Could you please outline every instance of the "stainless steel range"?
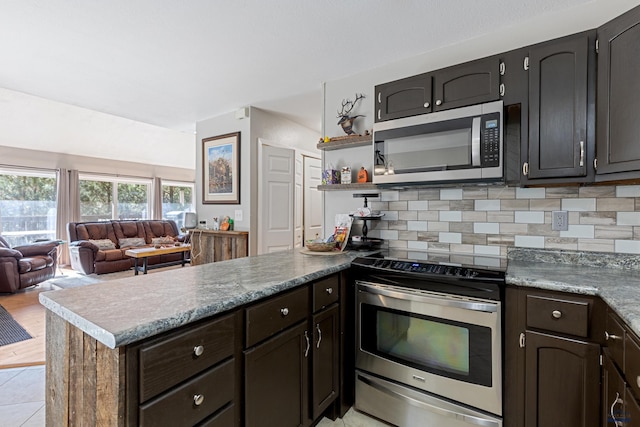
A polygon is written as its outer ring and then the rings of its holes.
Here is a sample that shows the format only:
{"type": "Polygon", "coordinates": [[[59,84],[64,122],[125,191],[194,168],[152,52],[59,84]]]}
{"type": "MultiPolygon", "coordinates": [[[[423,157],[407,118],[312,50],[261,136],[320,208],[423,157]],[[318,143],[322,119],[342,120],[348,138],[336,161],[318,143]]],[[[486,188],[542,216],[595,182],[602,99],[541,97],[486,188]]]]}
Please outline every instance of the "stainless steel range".
{"type": "Polygon", "coordinates": [[[398,426],[502,426],[502,297],[504,293],[504,269],[431,262],[420,262],[400,259],[360,257],[351,264],[355,271],[357,299],[356,409],[398,426]]]}

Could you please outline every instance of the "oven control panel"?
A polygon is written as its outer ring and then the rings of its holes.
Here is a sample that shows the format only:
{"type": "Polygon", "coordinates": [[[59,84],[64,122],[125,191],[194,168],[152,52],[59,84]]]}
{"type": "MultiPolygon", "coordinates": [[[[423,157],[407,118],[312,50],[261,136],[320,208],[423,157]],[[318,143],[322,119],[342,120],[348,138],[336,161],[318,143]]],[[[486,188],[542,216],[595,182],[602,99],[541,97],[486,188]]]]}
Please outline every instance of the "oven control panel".
{"type": "Polygon", "coordinates": [[[478,281],[504,281],[504,271],[471,267],[460,265],[450,265],[445,263],[427,262],[421,262],[410,260],[404,260],[384,258],[366,257],[355,258],[351,265],[355,266],[384,271],[410,273],[415,275],[436,276],[441,276],[478,281]]]}

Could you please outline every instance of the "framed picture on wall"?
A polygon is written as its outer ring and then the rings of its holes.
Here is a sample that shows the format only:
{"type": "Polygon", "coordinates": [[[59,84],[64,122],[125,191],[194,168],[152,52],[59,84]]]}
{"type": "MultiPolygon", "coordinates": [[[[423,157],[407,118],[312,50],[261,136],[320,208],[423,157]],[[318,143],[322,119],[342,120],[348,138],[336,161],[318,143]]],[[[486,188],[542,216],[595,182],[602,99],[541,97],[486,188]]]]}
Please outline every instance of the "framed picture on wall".
{"type": "Polygon", "coordinates": [[[202,155],[202,162],[203,180],[202,184],[204,204],[240,204],[240,132],[237,132],[228,134],[202,139],[203,150],[202,155]]]}

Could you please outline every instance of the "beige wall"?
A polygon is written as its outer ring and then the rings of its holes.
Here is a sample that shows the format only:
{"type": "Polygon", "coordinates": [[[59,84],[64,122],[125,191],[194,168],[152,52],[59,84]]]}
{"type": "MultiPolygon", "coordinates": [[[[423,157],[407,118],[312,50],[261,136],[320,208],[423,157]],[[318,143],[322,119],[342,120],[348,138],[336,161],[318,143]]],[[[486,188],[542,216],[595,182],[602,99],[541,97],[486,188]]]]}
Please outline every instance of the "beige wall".
{"type": "Polygon", "coordinates": [[[106,159],[68,154],[50,151],[22,149],[20,148],[0,146],[0,166],[14,166],[49,169],[54,170],[59,168],[76,169],[81,172],[146,178],[159,177],[166,180],[184,181],[193,182],[195,178],[195,170],[191,169],[165,166],[137,162],[106,159]]]}

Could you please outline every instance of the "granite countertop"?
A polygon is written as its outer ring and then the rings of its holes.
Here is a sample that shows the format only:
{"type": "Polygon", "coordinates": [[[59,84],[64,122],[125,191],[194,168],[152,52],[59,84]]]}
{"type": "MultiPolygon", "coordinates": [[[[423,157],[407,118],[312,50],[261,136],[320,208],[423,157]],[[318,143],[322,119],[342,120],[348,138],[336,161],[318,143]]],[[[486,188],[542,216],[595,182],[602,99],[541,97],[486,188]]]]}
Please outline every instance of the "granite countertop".
{"type": "Polygon", "coordinates": [[[240,306],[348,268],[352,260],[363,253],[351,252],[335,255],[308,255],[300,253],[299,248],[288,251],[249,257],[177,269],[146,275],[133,276],[129,279],[116,280],[85,286],[42,293],[39,297],[41,304],[54,313],[110,348],[120,347],[158,334],[163,332],[240,306]]]}
{"type": "Polygon", "coordinates": [[[636,334],[640,336],[640,257],[635,255],[556,251],[542,251],[518,249],[510,252],[506,276],[507,284],[580,294],[599,296],[619,315],[636,334]]]}

